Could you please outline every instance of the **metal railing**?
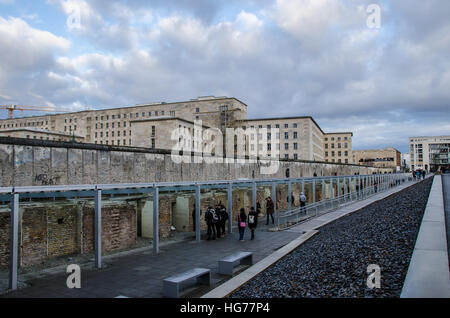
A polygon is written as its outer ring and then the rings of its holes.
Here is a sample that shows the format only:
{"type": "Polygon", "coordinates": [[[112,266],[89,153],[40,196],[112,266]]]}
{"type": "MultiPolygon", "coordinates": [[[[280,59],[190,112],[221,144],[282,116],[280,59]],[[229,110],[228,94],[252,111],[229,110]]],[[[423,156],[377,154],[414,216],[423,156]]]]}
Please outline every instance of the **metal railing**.
{"type": "Polygon", "coordinates": [[[408,182],[412,182],[413,179],[411,175],[407,174],[398,175],[398,174],[388,178],[379,184],[363,187],[350,192],[314,203],[308,204],[302,207],[297,207],[293,209],[278,212],[276,217],[278,230],[283,230],[288,229],[300,223],[309,219],[335,210],[343,206],[359,201],[364,200],[375,195],[408,182]]]}

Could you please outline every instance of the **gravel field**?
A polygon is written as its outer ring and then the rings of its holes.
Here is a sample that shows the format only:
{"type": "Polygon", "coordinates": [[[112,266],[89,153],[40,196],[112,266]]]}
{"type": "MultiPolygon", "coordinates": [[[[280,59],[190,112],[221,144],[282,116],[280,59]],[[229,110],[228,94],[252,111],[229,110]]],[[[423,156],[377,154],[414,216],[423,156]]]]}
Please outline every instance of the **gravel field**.
{"type": "Polygon", "coordinates": [[[319,233],[235,292],[230,297],[296,298],[307,297],[334,298],[339,297],[355,297],[360,298],[369,297],[399,297],[408,268],[431,187],[433,178],[429,178],[382,201],[373,204],[348,216],[342,218],[320,229],[319,233]],[[375,263],[381,267],[381,288],[371,290],[366,286],[367,276],[367,266],[375,263]]]}

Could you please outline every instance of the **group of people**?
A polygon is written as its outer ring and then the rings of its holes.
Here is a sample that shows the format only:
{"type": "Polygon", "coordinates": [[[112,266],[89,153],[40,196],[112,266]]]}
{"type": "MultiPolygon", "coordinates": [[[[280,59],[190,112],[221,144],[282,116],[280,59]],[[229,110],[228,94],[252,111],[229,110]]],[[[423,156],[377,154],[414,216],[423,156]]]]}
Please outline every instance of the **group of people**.
{"type": "Polygon", "coordinates": [[[414,171],[412,171],[412,176],[414,180],[419,180],[423,179],[424,180],[426,175],[426,171],[424,170],[419,170],[421,169],[414,171]]]}
{"type": "MultiPolygon", "coordinates": [[[[223,238],[226,234],[226,223],[229,217],[225,206],[220,202],[215,205],[215,208],[209,205],[205,212],[205,220],[207,227],[207,240],[214,240],[217,238],[223,238]]],[[[261,205],[257,200],[256,209],[252,206],[248,214],[246,212],[244,208],[241,208],[237,218],[239,233],[239,240],[244,242],[244,236],[246,227],[250,228],[251,240],[254,240],[255,236],[255,230],[258,224],[258,218],[261,214],[261,205]]],[[[266,225],[269,225],[270,218],[273,225],[275,222],[274,216],[275,204],[269,195],[266,199],[266,225]]],[[[299,199],[301,208],[305,208],[307,199],[303,192],[302,192],[299,199]]],[[[196,230],[196,207],[194,203],[192,214],[194,233],[196,230]]],[[[294,202],[294,198],[292,196],[292,202],[294,202]]],[[[202,213],[200,210],[200,217],[202,213]]]]}

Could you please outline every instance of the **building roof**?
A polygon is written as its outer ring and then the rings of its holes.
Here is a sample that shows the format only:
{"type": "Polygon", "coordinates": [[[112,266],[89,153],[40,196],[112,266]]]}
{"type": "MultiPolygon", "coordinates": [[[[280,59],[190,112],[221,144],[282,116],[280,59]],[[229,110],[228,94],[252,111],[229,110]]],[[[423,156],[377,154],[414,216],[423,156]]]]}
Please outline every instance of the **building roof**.
{"type": "Polygon", "coordinates": [[[58,135],[72,137],[72,135],[76,137],[83,138],[85,138],[83,136],[75,134],[68,133],[66,132],[54,131],[38,128],[20,127],[18,128],[14,128],[2,129],[1,128],[0,133],[12,132],[25,131],[41,133],[49,134],[54,135],[58,135]]]}
{"type": "Polygon", "coordinates": [[[73,112],[62,113],[54,114],[50,113],[42,115],[36,115],[23,117],[0,119],[0,121],[7,120],[11,120],[29,118],[41,118],[49,116],[57,116],[81,113],[88,112],[97,112],[114,110],[118,110],[132,108],[140,107],[157,106],[171,105],[175,104],[186,103],[192,103],[209,101],[226,100],[234,99],[235,100],[247,107],[247,105],[238,99],[234,97],[220,97],[208,96],[206,97],[201,97],[187,101],[170,102],[146,103],[128,106],[112,108],[98,109],[92,109],[73,112]]]}

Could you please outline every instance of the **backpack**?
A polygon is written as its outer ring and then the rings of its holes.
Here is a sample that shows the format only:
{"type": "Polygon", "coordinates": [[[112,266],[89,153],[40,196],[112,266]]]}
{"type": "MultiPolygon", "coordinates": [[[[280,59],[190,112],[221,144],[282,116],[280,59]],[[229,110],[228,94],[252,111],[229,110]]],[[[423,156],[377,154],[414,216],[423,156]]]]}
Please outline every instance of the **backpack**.
{"type": "Polygon", "coordinates": [[[228,214],[224,208],[220,209],[220,216],[223,221],[226,221],[228,218],[228,214]]]}
{"type": "Polygon", "coordinates": [[[212,214],[211,220],[213,224],[218,222],[219,220],[219,219],[215,210],[213,209],[210,210],[211,216],[212,214]]]}

